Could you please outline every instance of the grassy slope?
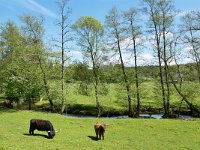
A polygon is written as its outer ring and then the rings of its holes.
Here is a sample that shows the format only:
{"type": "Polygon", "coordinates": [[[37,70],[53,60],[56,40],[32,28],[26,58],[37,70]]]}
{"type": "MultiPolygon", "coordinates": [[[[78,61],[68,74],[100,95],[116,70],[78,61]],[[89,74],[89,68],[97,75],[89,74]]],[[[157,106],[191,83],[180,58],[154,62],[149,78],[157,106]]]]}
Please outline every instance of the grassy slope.
{"type": "MultiPolygon", "coordinates": [[[[128,105],[127,98],[126,94],[118,84],[108,84],[107,87],[109,90],[108,95],[99,95],[99,100],[105,112],[110,112],[108,113],[115,111],[115,110],[121,113],[128,110],[128,105]]],[[[89,111],[91,107],[92,108],[94,109],[96,105],[94,93],[94,89],[92,89],[92,84],[90,87],[89,96],[82,95],[78,93],[78,89],[79,85],[77,84],[68,84],[67,92],[66,97],[67,103],[73,105],[77,106],[78,110],[83,110],[84,112],[84,107],[88,109],[89,111]],[[79,105],[83,108],[79,108],[78,104],[79,105]]],[[[145,106],[160,109],[158,108],[163,108],[163,104],[161,96],[157,96],[162,94],[160,92],[157,88],[157,84],[153,81],[146,81],[141,84],[140,89],[141,87],[141,107],[145,106]]],[[[171,102],[171,106],[174,107],[179,107],[181,98],[174,89],[173,87],[172,89],[171,102]]],[[[132,102],[133,106],[135,104],[136,106],[136,101],[134,93],[135,93],[133,89],[132,89],[131,93],[133,94],[132,97],[132,102]]],[[[194,100],[194,98],[190,99],[188,99],[193,101],[193,103],[197,103],[200,102],[200,98],[198,96],[198,98],[194,100]]],[[[59,89],[59,84],[53,84],[55,82],[51,82],[55,88],[52,89],[59,89]]],[[[183,108],[187,108],[185,103],[183,102],[182,106],[183,108]]],[[[37,105],[39,105],[44,104],[45,100],[41,103],[37,103],[37,105]]],[[[55,102],[60,99],[58,98],[59,99],[54,99],[55,102]]],[[[48,101],[46,101],[46,104],[48,104],[48,101]]]]}
{"type": "Polygon", "coordinates": [[[105,134],[105,140],[94,140],[95,132],[94,134],[93,124],[98,120],[94,118],[75,118],[62,116],[57,114],[53,114],[41,113],[30,111],[0,111],[0,150],[7,150],[11,149],[20,150],[24,149],[35,150],[57,150],[61,149],[86,150],[96,150],[100,149],[111,150],[116,149],[114,150],[128,149],[132,150],[143,149],[149,150],[156,149],[191,149],[195,150],[199,149],[200,145],[200,120],[165,120],[143,119],[100,119],[99,121],[104,123],[109,124],[105,134]],[[34,118],[46,119],[50,120],[54,126],[55,130],[59,131],[53,139],[48,139],[43,136],[48,134],[46,132],[36,131],[37,136],[32,136],[28,135],[29,125],[29,119],[34,118]]]}

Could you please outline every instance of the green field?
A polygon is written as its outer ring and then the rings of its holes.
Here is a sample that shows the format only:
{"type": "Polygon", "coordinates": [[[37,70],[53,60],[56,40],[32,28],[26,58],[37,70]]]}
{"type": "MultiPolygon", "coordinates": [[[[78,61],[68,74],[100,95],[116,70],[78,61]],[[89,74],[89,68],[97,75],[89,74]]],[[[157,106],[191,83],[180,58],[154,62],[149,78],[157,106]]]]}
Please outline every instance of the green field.
{"type": "MultiPolygon", "coordinates": [[[[92,114],[96,116],[97,111],[96,108],[96,103],[94,93],[93,85],[91,83],[89,86],[88,95],[80,94],[79,89],[79,83],[67,83],[66,88],[65,98],[69,108],[68,109],[69,113],[85,115],[90,115],[92,114]]],[[[102,84],[100,87],[100,92],[108,92],[105,94],[99,94],[99,100],[102,107],[102,111],[104,115],[108,114],[121,115],[127,114],[128,108],[128,103],[126,93],[122,85],[116,83],[112,84],[105,84],[102,88],[102,84]]],[[[141,112],[146,113],[144,108],[151,108],[152,113],[160,113],[159,110],[163,111],[163,106],[161,94],[157,87],[156,81],[145,81],[140,84],[141,106],[141,112]]],[[[171,108],[178,110],[180,103],[182,99],[175,90],[172,85],[171,98],[171,108]]],[[[54,97],[54,102],[58,104],[61,103],[59,95],[59,86],[56,82],[51,82],[51,86],[54,91],[54,95],[58,95],[54,97]]],[[[200,96],[191,96],[191,98],[189,97],[190,102],[194,104],[199,108],[200,96]]],[[[133,109],[136,107],[136,100],[134,88],[134,84],[132,84],[132,88],[131,92],[133,109]]],[[[36,103],[36,107],[41,105],[41,108],[49,107],[49,104],[44,95],[44,101],[36,103]]],[[[187,105],[183,101],[181,110],[187,110],[187,105]]],[[[196,93],[192,91],[188,93],[196,93]]]]}
{"type": "Polygon", "coordinates": [[[187,120],[151,119],[108,119],[104,118],[99,119],[93,118],[78,118],[68,117],[57,114],[52,114],[30,111],[1,110],[0,113],[0,150],[20,150],[24,149],[31,150],[61,150],[65,149],[82,150],[114,150],[129,150],[156,150],[160,149],[165,150],[174,150],[187,149],[198,150],[200,146],[200,119],[187,120]],[[36,136],[30,136],[28,132],[29,128],[29,120],[33,118],[40,119],[46,119],[51,121],[54,127],[58,132],[53,139],[46,138],[47,132],[35,131],[36,136]],[[106,130],[105,136],[105,140],[96,140],[93,126],[97,121],[109,124],[106,130]]]}

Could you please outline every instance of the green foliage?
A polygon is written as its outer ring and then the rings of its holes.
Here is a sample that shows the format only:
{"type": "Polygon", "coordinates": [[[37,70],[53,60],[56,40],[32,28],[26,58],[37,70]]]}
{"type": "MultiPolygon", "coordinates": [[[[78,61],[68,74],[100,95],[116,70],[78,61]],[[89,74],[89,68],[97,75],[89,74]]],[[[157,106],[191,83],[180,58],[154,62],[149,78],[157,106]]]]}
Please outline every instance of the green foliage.
{"type": "Polygon", "coordinates": [[[91,88],[90,83],[84,82],[80,82],[78,89],[78,92],[79,94],[89,96],[90,91],[91,93],[91,88]]]}
{"type": "Polygon", "coordinates": [[[77,43],[82,49],[83,53],[86,57],[87,59],[88,57],[93,66],[93,70],[94,68],[96,71],[99,66],[101,59],[102,61],[102,56],[100,60],[100,57],[102,53],[102,48],[103,46],[101,44],[104,31],[103,27],[100,22],[96,19],[92,17],[88,16],[84,16],[86,17],[81,17],[71,26],[74,31],[76,32],[77,36],[77,43]]]}
{"type": "Polygon", "coordinates": [[[88,83],[91,82],[92,78],[92,70],[89,70],[88,65],[85,63],[75,63],[73,69],[74,70],[73,79],[76,81],[80,81],[88,83]]]}
{"type": "MultiPolygon", "coordinates": [[[[43,49],[40,44],[40,49],[37,49],[33,43],[35,43],[30,41],[30,35],[25,35],[21,33],[17,26],[15,26],[12,22],[8,22],[5,26],[2,27],[1,38],[3,42],[1,49],[4,51],[0,54],[3,54],[1,60],[3,65],[4,66],[0,67],[0,71],[2,74],[1,79],[3,82],[6,97],[11,100],[15,101],[19,101],[21,99],[25,101],[29,101],[31,100],[38,99],[43,92],[43,86],[41,83],[41,74],[38,63],[38,59],[38,55],[40,55],[39,57],[42,58],[43,49]]],[[[37,29],[39,29],[38,27],[37,25],[37,29]]],[[[43,59],[41,59],[42,63],[43,59]]]]}
{"type": "MultiPolygon", "coordinates": [[[[103,66],[100,70],[100,80],[105,83],[118,83],[122,82],[123,79],[122,74],[121,68],[120,64],[110,64],[106,66],[103,66]]],[[[128,67],[127,70],[125,71],[128,71],[128,67]]]]}
{"type": "Polygon", "coordinates": [[[90,16],[83,16],[85,17],[81,17],[75,22],[76,23],[72,25],[72,29],[77,30],[85,30],[85,31],[87,30],[92,32],[92,33],[103,34],[103,27],[99,22],[98,20],[90,16]]]}
{"type": "MultiPolygon", "coordinates": [[[[61,103],[61,91],[58,87],[57,89],[55,85],[53,87],[51,84],[50,92],[49,90],[51,99],[53,99],[55,103],[58,103],[56,104],[61,103]]],[[[47,99],[47,98],[46,97],[46,99],[47,99]]]]}
{"type": "Polygon", "coordinates": [[[200,87],[200,84],[195,82],[184,82],[184,84],[182,86],[182,92],[190,101],[191,99],[191,103],[198,103],[197,100],[198,99],[200,94],[200,89],[199,91],[200,87]]]}
{"type": "Polygon", "coordinates": [[[109,84],[103,83],[101,83],[99,87],[99,94],[102,95],[107,96],[109,92],[109,84]]]}
{"type": "Polygon", "coordinates": [[[11,76],[7,81],[7,83],[5,87],[6,91],[5,94],[7,98],[13,101],[19,101],[19,99],[24,97],[25,93],[24,95],[24,87],[25,89],[24,84],[25,84],[24,80],[20,78],[15,76],[11,76]]]}
{"type": "Polygon", "coordinates": [[[43,17],[39,17],[41,18],[35,16],[29,15],[24,15],[20,17],[21,21],[26,24],[25,25],[25,26],[22,27],[23,30],[25,35],[26,35],[28,40],[33,44],[37,41],[32,40],[34,39],[37,40],[35,39],[39,40],[43,38],[42,37],[44,34],[44,28],[42,26],[44,18],[43,17]]]}
{"type": "Polygon", "coordinates": [[[21,99],[30,101],[28,100],[32,99],[38,99],[43,91],[43,89],[40,83],[35,80],[35,82],[31,83],[30,82],[30,81],[19,76],[15,76],[13,75],[7,80],[5,88],[6,91],[5,94],[7,98],[13,101],[19,102],[18,101],[21,99]]]}

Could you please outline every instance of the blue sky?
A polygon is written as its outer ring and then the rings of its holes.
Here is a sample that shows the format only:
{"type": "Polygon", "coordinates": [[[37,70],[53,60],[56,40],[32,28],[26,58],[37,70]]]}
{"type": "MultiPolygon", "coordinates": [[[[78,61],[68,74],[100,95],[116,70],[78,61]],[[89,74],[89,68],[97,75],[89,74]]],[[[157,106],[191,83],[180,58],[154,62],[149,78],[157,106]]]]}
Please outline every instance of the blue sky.
{"type": "MultiPolygon", "coordinates": [[[[14,21],[17,25],[21,26],[21,22],[19,18],[22,14],[30,14],[38,16],[39,15],[43,15],[45,18],[45,24],[44,24],[46,32],[46,36],[44,37],[48,38],[55,35],[56,32],[55,21],[58,16],[57,14],[58,8],[57,10],[56,0],[0,0],[0,25],[4,24],[6,21],[10,20],[14,21]]],[[[72,8],[72,13],[70,17],[71,23],[75,22],[80,16],[92,16],[96,18],[101,22],[104,23],[104,19],[110,9],[114,6],[115,6],[120,10],[126,10],[131,7],[136,7],[140,8],[141,6],[141,1],[139,0],[69,0],[69,7],[72,8]]],[[[174,0],[175,7],[183,12],[186,12],[191,10],[195,10],[199,8],[200,8],[200,0],[174,0]]]]}
{"type": "MultiPolygon", "coordinates": [[[[0,0],[0,24],[4,23],[9,20],[13,20],[15,22],[20,25],[19,16],[20,16],[25,13],[27,14],[40,15],[44,15],[46,19],[45,25],[46,30],[48,34],[51,34],[55,27],[54,26],[55,21],[57,14],[57,7],[55,1],[57,0],[0,0]]],[[[112,7],[116,5],[119,10],[125,10],[131,7],[140,7],[140,0],[70,0],[69,5],[72,9],[72,13],[70,18],[71,22],[73,22],[78,18],[81,16],[92,16],[96,18],[102,22],[103,24],[105,16],[112,7]]],[[[175,7],[183,11],[187,11],[195,9],[198,9],[200,6],[200,0],[175,0],[175,7]]]]}

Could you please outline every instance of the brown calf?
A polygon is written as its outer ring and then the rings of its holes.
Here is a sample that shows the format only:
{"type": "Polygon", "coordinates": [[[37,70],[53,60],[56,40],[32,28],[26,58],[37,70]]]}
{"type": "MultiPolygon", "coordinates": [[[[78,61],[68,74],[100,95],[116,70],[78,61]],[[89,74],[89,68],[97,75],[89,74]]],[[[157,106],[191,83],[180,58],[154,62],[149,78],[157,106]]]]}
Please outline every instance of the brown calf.
{"type": "Polygon", "coordinates": [[[106,126],[106,124],[104,124],[96,123],[94,126],[95,131],[97,139],[100,138],[101,140],[101,136],[104,141],[104,134],[106,126]]]}

